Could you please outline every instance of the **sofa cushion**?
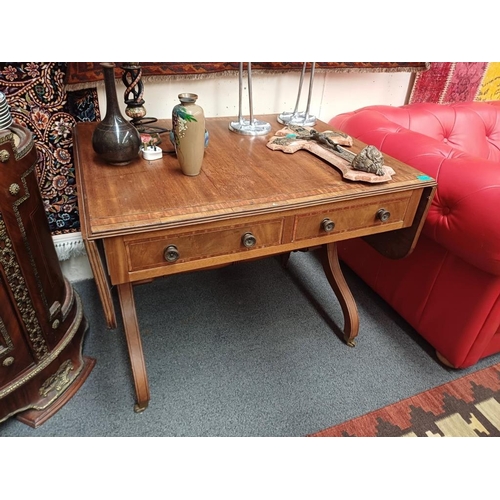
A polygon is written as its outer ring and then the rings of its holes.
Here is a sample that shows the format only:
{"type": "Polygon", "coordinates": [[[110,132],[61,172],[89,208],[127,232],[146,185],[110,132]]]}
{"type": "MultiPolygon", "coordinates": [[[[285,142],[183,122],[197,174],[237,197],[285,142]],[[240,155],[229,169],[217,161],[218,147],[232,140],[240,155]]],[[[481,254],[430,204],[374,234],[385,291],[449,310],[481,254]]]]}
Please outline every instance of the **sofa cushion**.
{"type": "MultiPolygon", "coordinates": [[[[500,162],[500,101],[494,101],[486,103],[459,103],[449,106],[445,106],[433,103],[418,103],[402,107],[374,106],[363,108],[354,113],[362,112],[366,110],[377,112],[381,115],[377,121],[383,118],[406,129],[421,133],[472,155],[493,161],[500,162]]],[[[363,121],[366,127],[366,117],[362,116],[359,121],[363,121]]]]}
{"type": "Polygon", "coordinates": [[[329,124],[343,131],[418,169],[437,180],[438,188],[423,229],[425,235],[471,264],[489,273],[500,275],[500,106],[483,103],[464,103],[451,106],[424,103],[396,108],[385,106],[371,106],[335,117],[329,124]]]}

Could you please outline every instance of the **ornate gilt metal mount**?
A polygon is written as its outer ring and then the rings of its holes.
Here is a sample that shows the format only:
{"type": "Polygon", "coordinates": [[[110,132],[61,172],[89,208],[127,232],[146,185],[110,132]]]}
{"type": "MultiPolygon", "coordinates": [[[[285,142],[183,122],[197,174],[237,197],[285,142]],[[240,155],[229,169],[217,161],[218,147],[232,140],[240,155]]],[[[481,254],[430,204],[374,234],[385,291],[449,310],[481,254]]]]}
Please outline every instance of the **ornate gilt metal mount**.
{"type": "Polygon", "coordinates": [[[42,397],[46,397],[54,390],[59,393],[63,392],[67,388],[71,382],[71,378],[69,375],[74,368],[71,360],[67,360],[60,366],[56,373],[55,373],[44,382],[40,388],[39,392],[42,397]]]}
{"type": "Polygon", "coordinates": [[[10,153],[6,150],[1,150],[0,153],[0,162],[4,163],[8,161],[10,157],[10,153]]]}
{"type": "Polygon", "coordinates": [[[10,288],[15,301],[21,314],[21,317],[26,328],[36,356],[39,360],[43,358],[49,353],[48,347],[43,336],[42,331],[19,264],[16,256],[3,219],[0,216],[0,266],[3,267],[7,277],[7,282],[10,288]]]}

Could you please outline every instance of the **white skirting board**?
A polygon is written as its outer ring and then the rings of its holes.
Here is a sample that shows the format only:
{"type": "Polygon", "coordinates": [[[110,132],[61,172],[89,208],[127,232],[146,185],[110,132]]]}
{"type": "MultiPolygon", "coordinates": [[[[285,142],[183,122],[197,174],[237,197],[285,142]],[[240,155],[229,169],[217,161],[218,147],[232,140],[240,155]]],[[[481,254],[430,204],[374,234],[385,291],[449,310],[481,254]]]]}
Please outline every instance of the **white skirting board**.
{"type": "Polygon", "coordinates": [[[63,273],[70,282],[73,282],[93,278],[93,276],[87,256],[81,233],[78,232],[52,236],[53,241],[63,273]]]}

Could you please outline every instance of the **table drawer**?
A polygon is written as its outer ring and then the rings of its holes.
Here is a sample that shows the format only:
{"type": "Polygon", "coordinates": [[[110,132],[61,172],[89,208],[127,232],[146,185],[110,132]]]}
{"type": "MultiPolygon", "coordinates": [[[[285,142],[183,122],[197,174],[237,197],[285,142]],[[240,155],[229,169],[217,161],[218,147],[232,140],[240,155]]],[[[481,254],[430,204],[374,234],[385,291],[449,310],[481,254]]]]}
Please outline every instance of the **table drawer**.
{"type": "Polygon", "coordinates": [[[298,241],[346,232],[357,232],[365,230],[370,233],[370,228],[376,228],[382,225],[386,225],[393,229],[404,226],[407,222],[412,223],[416,207],[416,199],[411,192],[404,192],[385,196],[379,199],[375,198],[364,199],[332,205],[329,209],[323,208],[317,211],[301,214],[296,217],[293,235],[293,241],[298,241]]]}
{"type": "Polygon", "coordinates": [[[283,218],[260,222],[254,222],[247,224],[239,224],[212,229],[174,232],[175,231],[162,232],[157,235],[139,238],[128,239],[124,241],[127,253],[128,269],[132,272],[160,266],[169,266],[186,262],[242,252],[247,252],[264,247],[280,245],[283,231],[283,218]]]}

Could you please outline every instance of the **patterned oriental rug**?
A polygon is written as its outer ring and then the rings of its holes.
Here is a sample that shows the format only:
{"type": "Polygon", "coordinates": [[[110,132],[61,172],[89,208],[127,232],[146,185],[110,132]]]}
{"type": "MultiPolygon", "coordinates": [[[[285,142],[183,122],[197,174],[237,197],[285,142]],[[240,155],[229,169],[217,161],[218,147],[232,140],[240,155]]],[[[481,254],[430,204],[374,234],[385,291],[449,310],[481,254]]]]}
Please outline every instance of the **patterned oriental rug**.
{"type": "Polygon", "coordinates": [[[500,437],[500,363],[443,385],[341,424],[313,434],[308,437],[500,437]]]}
{"type": "Polygon", "coordinates": [[[432,62],[429,69],[416,75],[414,85],[410,96],[409,103],[431,102],[443,104],[459,102],[474,101],[500,100],[500,62],[432,62]]]}
{"type": "Polygon", "coordinates": [[[52,234],[60,234],[76,232],[80,230],[73,156],[72,130],[77,121],[100,121],[97,93],[95,89],[67,92],[65,86],[67,63],[57,62],[44,63],[28,62],[0,62],[0,91],[5,94],[14,122],[28,128],[34,135],[34,139],[38,154],[36,172],[50,227],[52,234]]]}

